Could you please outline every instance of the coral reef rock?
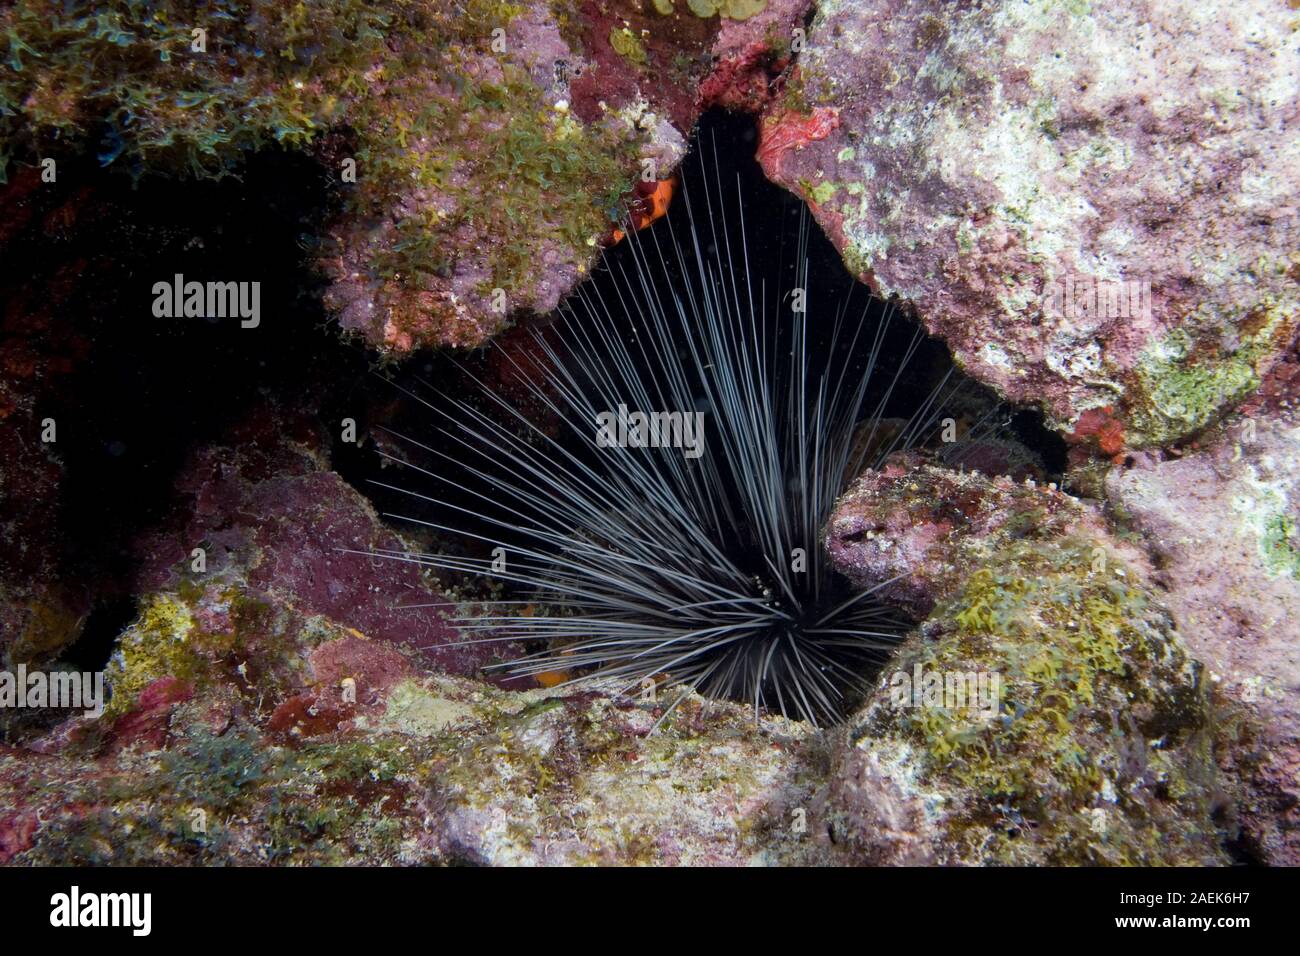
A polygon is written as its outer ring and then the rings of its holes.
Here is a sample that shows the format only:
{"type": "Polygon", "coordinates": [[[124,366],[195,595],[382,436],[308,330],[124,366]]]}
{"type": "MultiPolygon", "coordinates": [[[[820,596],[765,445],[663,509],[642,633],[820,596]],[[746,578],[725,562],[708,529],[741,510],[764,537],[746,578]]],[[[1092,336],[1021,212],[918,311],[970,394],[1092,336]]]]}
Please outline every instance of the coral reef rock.
{"type": "Polygon", "coordinates": [[[692,696],[676,707],[660,729],[650,734],[665,705],[652,706],[585,694],[537,701],[508,719],[470,732],[434,766],[432,798],[438,850],[449,859],[488,864],[607,864],[736,865],[820,861],[828,856],[808,834],[808,805],[817,780],[819,748],[808,725],[769,717],[755,724],[752,711],[741,705],[706,702],[692,696]]]}
{"type": "Polygon", "coordinates": [[[624,212],[636,182],[667,178],[685,153],[685,136],[709,101],[761,106],[788,58],[794,29],[809,0],[701,2],[502,2],[498,0],[342,0],[309,6],[252,0],[211,5],[182,0],[150,5],[103,3],[93,12],[44,0],[19,0],[0,11],[10,53],[0,86],[0,180],[14,164],[55,163],[86,151],[137,176],[156,172],[214,178],[236,172],[250,152],[275,148],[309,150],[332,172],[342,208],[323,238],[320,259],[332,283],[325,297],[343,325],[376,346],[398,352],[431,345],[478,346],[520,312],[548,312],[586,274],[624,212]]]}
{"type": "Polygon", "coordinates": [[[0,863],[189,864],[205,863],[740,864],[822,859],[826,852],[809,835],[805,817],[824,757],[808,726],[769,717],[756,724],[747,707],[688,699],[682,702],[630,700],[591,693],[519,692],[427,671],[410,651],[354,635],[326,620],[308,629],[288,627],[283,612],[237,621],[225,637],[206,633],[195,617],[219,615],[229,601],[214,584],[201,595],[151,608],[124,641],[128,649],[114,678],[114,704],[99,722],[76,718],[42,738],[0,750],[0,863]],[[131,652],[146,631],[153,656],[131,652]],[[148,665],[164,654],[166,678],[148,665]]]}
{"type": "MultiPolygon", "coordinates": [[[[913,453],[894,457],[889,474],[867,473],[840,503],[859,512],[831,553],[854,578],[914,573],[897,597],[929,612],[882,672],[872,696],[844,727],[828,731],[672,691],[622,696],[600,687],[518,691],[467,678],[483,661],[480,647],[458,645],[448,625],[433,652],[363,600],[382,568],[348,564],[342,573],[298,534],[305,522],[375,548],[392,546],[353,492],[322,468],[313,432],[261,414],[233,431],[231,445],[199,452],[184,474],[180,519],[145,537],[141,614],[121,636],[107,675],[113,696],[104,715],[17,728],[0,751],[0,861],[12,863],[337,863],[606,864],[1222,863],[1224,835],[1214,821],[1221,800],[1207,685],[1147,583],[1140,553],[1109,538],[1092,509],[1050,488],[946,470],[913,453]],[[900,506],[890,495],[904,488],[945,498],[928,515],[908,509],[903,522],[863,518],[900,506]],[[184,548],[200,538],[212,557],[206,572],[195,573],[184,548]],[[909,528],[929,522],[944,530],[906,544],[909,528]],[[891,558],[850,562],[855,549],[891,558]],[[880,548],[885,533],[901,542],[896,551],[880,548]],[[286,503],[268,512],[264,494],[286,503]]],[[[417,576],[379,588],[379,605],[394,588],[422,588],[417,576]]]]}
{"type": "Polygon", "coordinates": [[[1225,719],[1225,733],[1236,729],[1223,752],[1228,767],[1245,789],[1241,810],[1243,834],[1251,851],[1261,859],[1277,864],[1300,865],[1300,630],[1300,473],[1300,414],[1294,406],[1231,419],[1196,450],[1164,461],[1139,459],[1131,469],[1113,469],[1105,486],[1118,515],[1143,535],[1157,558],[1156,580],[1189,648],[1207,667],[1231,714],[1245,715],[1237,725],[1225,719]]]}
{"type": "MultiPolygon", "coordinates": [[[[198,619],[213,632],[237,637],[236,617],[289,615],[305,625],[321,620],[379,641],[415,650],[428,665],[449,673],[470,675],[506,650],[505,646],[464,643],[446,617],[455,607],[430,587],[417,564],[383,557],[413,550],[379,520],[370,503],[325,464],[319,431],[307,423],[262,407],[250,413],[220,443],[200,448],[176,480],[177,495],[171,522],[141,537],[135,546],[141,557],[136,593],[147,596],[145,616],[159,604],[198,619]],[[194,607],[184,597],[197,589],[207,596],[222,595],[217,606],[194,607]]],[[[130,631],[119,643],[128,653],[134,644],[130,631]]]]}
{"type": "Polygon", "coordinates": [[[1214,728],[1208,685],[1146,577],[1141,553],[1114,541],[1092,509],[1058,491],[942,470],[913,456],[895,460],[893,472],[865,474],[840,502],[827,534],[836,564],[863,585],[901,575],[895,596],[931,612],[884,667],[870,701],[850,720],[825,802],[826,826],[858,863],[1169,864],[1226,862],[1215,814],[1224,807],[1213,756],[1214,728]]]}
{"type": "Polygon", "coordinates": [[[380,560],[367,552],[404,547],[358,494],[327,467],[315,427],[264,407],[248,415],[218,444],[201,447],[180,474],[171,518],[139,540],[139,614],[118,638],[105,676],[111,699],[99,718],[48,710],[0,728],[0,864],[635,863],[749,864],[834,859],[836,853],[811,838],[805,817],[827,761],[824,745],[808,725],[766,716],[758,723],[747,707],[644,692],[629,700],[592,691],[516,690],[468,678],[512,648],[461,641],[444,615],[452,609],[412,564],[380,560]]]}
{"type": "MultiPolygon", "coordinates": [[[[862,588],[880,585],[880,596],[922,617],[964,580],[971,569],[992,557],[997,551],[1018,540],[1051,541],[1083,530],[1095,537],[1106,536],[1106,520],[1077,499],[1051,486],[947,468],[919,450],[892,454],[881,466],[862,474],[839,500],[827,527],[826,546],[837,569],[862,588]]],[[[1140,551],[1111,540],[1108,545],[1131,561],[1143,559],[1140,551]]]]}
{"type": "Polygon", "coordinates": [[[769,177],[805,197],[851,269],[881,293],[913,303],[926,327],[946,340],[965,369],[1016,402],[1039,402],[1057,428],[1108,453],[1163,444],[1201,428],[1253,390],[1294,337],[1300,306],[1300,141],[1292,129],[1300,104],[1300,42],[1294,5],[1278,0],[1242,0],[1223,10],[1188,0],[948,3],[943,0],[828,0],[820,5],[792,80],[765,112],[760,156],[769,177]]]}

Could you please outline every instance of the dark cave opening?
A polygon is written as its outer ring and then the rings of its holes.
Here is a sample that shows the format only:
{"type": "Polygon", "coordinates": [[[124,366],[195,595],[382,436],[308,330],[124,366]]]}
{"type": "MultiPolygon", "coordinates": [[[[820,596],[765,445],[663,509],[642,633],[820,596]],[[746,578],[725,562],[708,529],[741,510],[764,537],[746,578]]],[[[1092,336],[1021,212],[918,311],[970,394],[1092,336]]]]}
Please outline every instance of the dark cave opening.
{"type": "MultiPolygon", "coordinates": [[[[714,107],[703,115],[691,140],[691,153],[679,173],[679,188],[667,216],[644,229],[636,240],[671,248],[674,243],[690,245],[692,225],[684,209],[686,192],[694,194],[698,210],[705,206],[699,166],[705,164],[715,186],[721,184],[731,206],[731,239],[739,249],[740,215],[744,220],[746,259],[755,282],[788,289],[793,285],[800,220],[806,218],[808,278],[810,335],[818,340],[809,355],[821,362],[830,346],[828,328],[837,310],[847,303],[846,315],[860,315],[871,324],[892,311],[865,407],[873,410],[883,398],[882,415],[908,418],[947,375],[956,400],[951,412],[965,423],[978,421],[988,433],[1021,445],[1033,455],[1035,476],[1054,481],[1066,467],[1066,442],[1045,426],[1039,411],[1007,407],[992,391],[960,372],[943,342],[927,335],[907,310],[878,300],[847,271],[837,250],[812,219],[802,199],[767,180],[755,157],[758,135],[754,118],[714,107]],[[902,360],[914,348],[904,370],[902,360]]],[[[427,412],[397,389],[409,389],[422,400],[440,401],[425,383],[451,383],[445,391],[460,398],[475,393],[474,379],[500,383],[511,361],[538,359],[528,342],[527,329],[546,330],[550,317],[527,316],[515,330],[485,348],[454,355],[425,351],[414,354],[391,369],[397,388],[375,381],[376,399],[368,407],[399,403],[387,425],[417,441],[430,441],[427,412]]],[[[412,451],[377,430],[371,432],[372,445],[334,446],[333,466],[373,501],[382,513],[426,519],[409,496],[381,486],[394,481],[391,466],[375,454],[375,447],[404,454],[412,451]]],[[[632,239],[607,248],[583,287],[616,302],[619,277],[636,269],[632,239]]],[[[665,284],[678,287],[693,280],[669,259],[665,284]]],[[[524,390],[504,388],[526,411],[533,402],[524,390]]],[[[637,334],[633,317],[624,316],[621,329],[629,339],[637,334]]],[[[588,454],[590,441],[578,438],[569,449],[588,454]]],[[[436,469],[434,461],[414,451],[415,463],[436,469]]],[[[452,490],[450,500],[467,505],[472,501],[452,490]]],[[[422,537],[420,527],[398,520],[398,524],[422,537]]],[[[698,218],[695,225],[703,231],[708,225],[698,218]]],[[[847,348],[847,336],[833,347],[847,348]]],[[[704,254],[716,252],[706,241],[704,254]]],[[[866,368],[858,355],[855,368],[866,368]]],[[[487,412],[491,403],[476,403],[487,412]]]]}
{"type": "MultiPolygon", "coordinates": [[[[767,181],[753,157],[756,131],[750,119],[716,111],[706,115],[693,142],[693,155],[682,168],[680,194],[665,218],[607,250],[577,297],[605,302],[598,341],[607,333],[627,347],[636,371],[623,385],[656,380],[656,360],[636,343],[647,334],[668,342],[646,324],[637,301],[670,290],[690,301],[704,301],[703,283],[690,251],[681,263],[670,250],[698,248],[722,286],[730,281],[741,256],[749,275],[737,280],[742,289],[758,285],[759,339],[734,342],[737,349],[761,348],[779,364],[795,352],[796,325],[789,319],[789,293],[798,285],[808,297],[806,374],[860,382],[871,368],[858,422],[873,427],[876,419],[906,423],[938,391],[952,404],[951,413],[974,424],[991,422],[990,434],[1037,442],[1044,450],[1034,472],[1043,478],[1064,463],[1064,444],[1035,433],[1035,415],[1006,408],[993,393],[956,371],[944,343],[928,337],[905,311],[874,298],[849,274],[829,240],[810,221],[803,201],[767,181]],[[644,276],[648,289],[628,276],[644,276]]],[[[376,444],[425,472],[402,470],[396,477],[354,449],[348,471],[353,481],[374,481],[368,493],[381,509],[413,532],[418,547],[432,555],[466,555],[485,562],[500,542],[509,553],[529,549],[537,540],[511,523],[519,519],[509,487],[516,476],[457,447],[457,436],[486,451],[493,444],[470,432],[461,433],[464,402],[503,426],[510,426],[508,412],[496,410],[492,395],[504,382],[500,366],[513,360],[517,344],[497,345],[466,356],[426,355],[415,357],[396,372],[396,383],[433,407],[405,400],[395,425],[422,448],[375,434],[376,444]]],[[[833,572],[819,591],[796,595],[778,585],[768,569],[773,559],[742,521],[730,536],[724,528],[708,529],[728,561],[754,583],[754,595],[783,615],[792,634],[817,623],[859,592],[833,572]]],[[[520,409],[592,474],[607,468],[584,421],[545,423],[544,408],[520,409]]],[[[613,365],[607,360],[572,363],[559,359],[578,392],[616,399],[596,383],[613,365]]],[[[539,585],[507,582],[502,593],[522,604],[572,609],[562,595],[539,585]]],[[[681,338],[675,338],[680,375],[695,396],[710,393],[681,338]]],[[[532,326],[564,356],[571,337],[581,338],[582,317],[563,335],[544,318],[532,326]]],[[[900,635],[909,628],[903,615],[880,605],[878,626],[900,635]]],[[[739,476],[721,467],[723,488],[713,487],[720,501],[739,500],[739,476]]],[[[473,580],[461,569],[451,572],[452,583],[462,588],[473,580]]],[[[604,508],[594,496],[583,507],[588,514],[604,508]]],[[[966,464],[956,455],[945,460],[956,468],[966,464]]],[[[485,574],[479,586],[490,589],[492,575],[485,574]]]]}
{"type": "Polygon", "coordinates": [[[34,195],[26,230],[8,242],[4,286],[10,293],[9,329],[31,329],[25,349],[35,354],[34,421],[53,420],[57,436],[46,453],[61,466],[55,514],[56,575],[85,609],[80,639],[64,651],[65,662],[96,668],[107,660],[115,635],[132,619],[139,536],[165,520],[176,499],[175,482],[191,451],[220,438],[235,422],[275,405],[319,424],[337,421],[373,362],[362,347],[341,339],[320,306],[320,281],[310,261],[332,197],[332,184],[317,164],[302,156],[271,151],[256,157],[225,180],[194,182],[152,177],[135,182],[123,172],[65,162],[58,184],[34,195]],[[260,281],[260,325],[242,328],[239,319],[156,318],[153,286],[179,274],[196,281],[260,281]]]}
{"type": "MultiPolygon", "coordinates": [[[[59,291],[45,304],[15,299],[22,307],[47,309],[72,354],[71,371],[37,396],[36,419],[53,418],[58,424],[57,456],[65,469],[59,493],[60,577],[85,588],[90,615],[69,660],[99,662],[112,650],[109,634],[129,620],[136,536],[166,517],[177,473],[192,450],[218,438],[234,421],[276,402],[333,434],[342,417],[353,416],[370,442],[329,445],[332,467],[383,510],[401,510],[371,479],[392,477],[373,454],[378,433],[367,426],[387,421],[418,436],[420,410],[394,406],[399,394],[372,374],[376,358],[362,346],[340,337],[320,303],[322,280],[312,264],[322,226],[336,201],[336,185],[319,165],[302,156],[272,151],[252,158],[236,177],[213,183],[149,178],[136,183],[126,175],[89,166],[66,169],[55,202],[44,198],[43,217],[29,229],[31,241],[11,243],[5,285],[17,289],[47,286],[59,291]],[[178,274],[194,279],[261,280],[263,320],[257,329],[243,329],[237,320],[161,319],[151,315],[152,285],[178,274]]],[[[802,201],[767,181],[753,157],[758,137],[752,118],[715,109],[704,115],[691,144],[739,191],[749,229],[760,237],[749,248],[753,271],[774,277],[794,266],[784,238],[805,211],[802,201]]],[[[815,224],[809,231],[810,284],[825,301],[868,299],[815,224]]],[[[485,375],[491,348],[453,356],[425,351],[395,364],[396,377],[456,382],[458,364],[485,375]]],[[[1041,458],[1049,475],[1065,467],[1065,446],[1033,410],[1009,410],[1006,426],[1041,458]]],[[[912,363],[923,373],[903,380],[893,400],[900,408],[915,404],[952,365],[943,343],[926,337],[912,363]]],[[[895,338],[882,353],[884,371],[905,350],[916,326],[900,317],[895,338]]],[[[607,251],[592,282],[599,283],[630,254],[627,241],[607,251]]],[[[649,228],[664,233],[686,222],[671,216],[649,228]]]]}

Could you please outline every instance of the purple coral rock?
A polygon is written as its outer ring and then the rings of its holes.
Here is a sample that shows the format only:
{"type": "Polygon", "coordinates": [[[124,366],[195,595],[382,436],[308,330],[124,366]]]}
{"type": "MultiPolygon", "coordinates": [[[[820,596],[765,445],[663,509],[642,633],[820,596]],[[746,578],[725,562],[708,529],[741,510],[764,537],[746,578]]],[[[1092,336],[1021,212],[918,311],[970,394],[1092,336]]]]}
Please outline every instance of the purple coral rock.
{"type": "Polygon", "coordinates": [[[760,12],[743,20],[724,19],[711,52],[715,61],[713,70],[700,86],[700,101],[703,106],[722,106],[729,109],[756,113],[762,110],[779,90],[780,78],[791,62],[795,41],[799,35],[811,4],[810,0],[769,0],[760,12]]]}
{"type": "Polygon", "coordinates": [[[450,673],[473,674],[496,653],[486,645],[463,643],[445,616],[452,606],[425,583],[417,565],[378,557],[371,552],[402,552],[407,550],[395,533],[383,526],[367,500],[322,463],[318,436],[273,412],[254,416],[232,435],[232,443],[202,448],[176,483],[182,494],[171,526],[140,541],[144,559],[137,589],[143,594],[177,583],[193,547],[205,546],[206,575],[230,570],[242,577],[247,589],[292,607],[297,614],[322,616],[374,639],[416,649],[430,667],[450,673]]]}
{"type": "Polygon", "coordinates": [[[379,347],[400,353],[424,346],[477,347],[505,327],[512,315],[552,311],[593,265],[645,160],[654,160],[656,177],[667,179],[686,152],[685,135],[697,118],[696,90],[711,64],[707,55],[719,25],[680,11],[665,18],[648,6],[615,10],[587,2],[561,16],[546,3],[502,8],[478,35],[463,36],[436,68],[389,75],[377,64],[358,108],[367,119],[360,138],[401,146],[386,168],[361,170],[354,189],[372,198],[360,210],[355,206],[333,226],[334,248],[322,263],[332,282],[325,298],[344,326],[379,347]]]}
{"type": "Polygon", "coordinates": [[[1143,461],[1130,470],[1112,472],[1106,485],[1109,496],[1147,540],[1158,561],[1157,580],[1166,587],[1164,598],[1190,648],[1208,667],[1220,693],[1250,714],[1253,731],[1226,748],[1223,756],[1250,791],[1240,810],[1245,834],[1256,853],[1273,864],[1300,865],[1300,623],[1300,477],[1294,467],[1300,456],[1300,414],[1291,409],[1260,417],[1233,420],[1201,450],[1177,459],[1143,461]]]}
{"type": "Polygon", "coordinates": [[[1222,10],[1189,0],[1061,4],[998,2],[956,5],[938,0],[830,0],[821,4],[796,76],[766,115],[762,153],[769,175],[807,198],[852,270],[882,293],[913,302],[929,330],[945,338],[965,368],[1015,401],[1041,403],[1058,428],[1071,433],[1083,412],[1114,404],[1130,448],[1162,444],[1201,427],[1252,390],[1294,337],[1300,300],[1294,251],[1300,244],[1300,140],[1291,129],[1300,107],[1300,67],[1293,11],[1277,0],[1245,0],[1222,10]]]}
{"type": "Polygon", "coordinates": [[[838,502],[827,527],[825,543],[835,566],[854,583],[866,587],[882,585],[881,596],[923,616],[962,582],[972,569],[1007,542],[1027,537],[1049,539],[1082,530],[1101,537],[1106,524],[1098,513],[1066,493],[1031,481],[1017,482],[1006,476],[988,477],[976,472],[962,473],[933,463],[923,452],[893,454],[879,469],[863,473],[838,502]]]}

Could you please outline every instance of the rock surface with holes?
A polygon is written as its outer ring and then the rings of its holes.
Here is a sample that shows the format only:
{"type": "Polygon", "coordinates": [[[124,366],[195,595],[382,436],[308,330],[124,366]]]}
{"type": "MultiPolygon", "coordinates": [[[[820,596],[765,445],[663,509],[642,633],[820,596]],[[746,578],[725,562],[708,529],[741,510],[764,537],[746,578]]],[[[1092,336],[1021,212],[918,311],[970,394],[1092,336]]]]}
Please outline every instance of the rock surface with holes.
{"type": "Polygon", "coordinates": [[[1019,403],[1040,403],[1058,429],[1106,453],[1165,444],[1200,428],[1252,391],[1295,336],[1300,305],[1300,141],[1291,130],[1300,105],[1300,41],[1294,5],[1283,0],[1243,0],[1224,10],[1188,0],[952,4],[938,0],[830,0],[820,5],[794,77],[765,114],[760,157],[770,177],[806,198],[851,269],[883,293],[913,303],[923,323],[946,340],[965,369],[1019,403]]]}

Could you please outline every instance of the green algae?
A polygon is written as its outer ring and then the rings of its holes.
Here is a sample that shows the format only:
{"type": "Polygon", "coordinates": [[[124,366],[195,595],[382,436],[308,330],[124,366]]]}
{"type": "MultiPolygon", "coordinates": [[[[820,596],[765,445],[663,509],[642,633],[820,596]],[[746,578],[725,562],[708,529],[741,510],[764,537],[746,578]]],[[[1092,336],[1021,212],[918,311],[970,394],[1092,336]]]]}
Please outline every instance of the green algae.
{"type": "Polygon", "coordinates": [[[647,62],[646,52],[639,38],[633,31],[625,27],[615,27],[610,30],[609,39],[611,47],[622,57],[637,66],[644,66],[647,62]]]}
{"type": "Polygon", "coordinates": [[[1264,533],[1260,542],[1260,547],[1267,565],[1275,574],[1285,574],[1300,580],[1300,532],[1293,516],[1285,513],[1278,513],[1269,518],[1265,524],[1264,533]]]}
{"type": "Polygon", "coordinates": [[[1019,540],[998,550],[967,578],[959,593],[937,608],[923,630],[931,639],[909,645],[896,664],[904,672],[916,665],[933,672],[987,672],[999,676],[1002,690],[999,713],[992,720],[968,707],[915,707],[874,716],[858,734],[902,740],[917,753],[925,789],[954,795],[943,824],[952,847],[967,858],[1010,863],[1127,864],[1202,862],[1215,859],[1211,803],[1215,792],[1207,696],[1196,666],[1172,634],[1168,618],[1113,553],[1096,563],[1098,541],[1067,537],[1052,541],[1019,540]]]}
{"type": "Polygon", "coordinates": [[[157,679],[175,678],[198,692],[220,685],[238,688],[249,698],[265,702],[279,697],[296,685],[305,665],[303,652],[324,642],[347,635],[347,630],[321,617],[301,617],[254,594],[239,582],[215,577],[207,582],[183,581],[174,588],[153,593],[143,600],[136,620],[120,635],[116,652],[105,670],[106,681],[112,692],[105,719],[115,718],[135,708],[141,691],[157,679]],[[227,622],[225,627],[213,630],[198,624],[205,612],[227,622]],[[249,670],[249,661],[257,660],[256,670],[249,670]]]}
{"type": "Polygon", "coordinates": [[[411,735],[431,736],[460,721],[475,715],[475,709],[468,704],[453,700],[429,690],[416,681],[408,679],[394,686],[389,692],[384,716],[379,725],[379,730],[388,730],[411,735]]]}
{"type": "Polygon", "coordinates": [[[171,675],[187,683],[197,680],[204,671],[203,665],[186,642],[195,626],[190,606],[175,595],[159,594],[150,597],[142,606],[137,619],[119,638],[117,652],[106,670],[106,680],[112,691],[112,698],[106,709],[105,718],[116,717],[134,708],[141,690],[154,680],[171,675]]]}
{"type": "MultiPolygon", "coordinates": [[[[767,7],[767,0],[684,0],[684,8],[694,16],[705,19],[715,16],[735,20],[745,20],[762,12],[767,7]]],[[[676,3],[683,0],[653,0],[653,5],[657,13],[664,16],[671,16],[675,11],[676,3]]]]}
{"type": "Polygon", "coordinates": [[[609,229],[610,211],[634,183],[640,134],[605,123],[584,124],[547,102],[527,72],[499,49],[506,29],[526,8],[497,0],[466,0],[451,7],[411,0],[272,3],[265,0],[220,0],[216,2],[109,0],[92,13],[43,0],[21,0],[0,14],[0,42],[8,46],[0,62],[0,179],[13,158],[26,162],[72,149],[98,148],[101,162],[132,171],[216,178],[237,174],[244,156],[255,150],[316,148],[327,133],[342,135],[356,163],[356,182],[342,187],[346,212],[356,222],[393,221],[395,233],[370,250],[370,270],[386,284],[382,298],[394,329],[416,336],[430,325],[426,292],[434,279],[450,275],[457,255],[473,254],[489,267],[479,293],[501,288],[509,297],[535,280],[535,250],[555,245],[579,268],[609,229]],[[194,27],[207,30],[205,51],[192,49],[194,27]],[[441,196],[438,202],[409,202],[410,194],[441,196]],[[500,76],[468,64],[495,62],[500,76]],[[466,229],[481,239],[464,252],[466,229]]]}
{"type": "Polygon", "coordinates": [[[340,865],[362,854],[373,862],[396,862],[417,817],[405,807],[420,791],[415,781],[427,766],[434,744],[394,734],[307,741],[292,747],[276,744],[241,724],[219,735],[196,726],[166,751],[123,758],[117,772],[86,779],[80,775],[66,780],[64,805],[87,808],[72,815],[54,816],[44,824],[37,846],[26,855],[30,862],[128,865],[195,864],[238,861],[340,865]]]}
{"type": "Polygon", "coordinates": [[[813,186],[806,191],[818,205],[824,205],[832,199],[837,191],[837,185],[831,181],[823,180],[815,186],[813,186]]]}
{"type": "Polygon", "coordinates": [[[1144,351],[1131,377],[1124,401],[1128,408],[1126,440],[1133,447],[1167,444],[1203,428],[1215,421],[1222,413],[1260,387],[1262,363],[1274,357],[1281,343],[1288,341],[1295,328],[1296,318],[1277,305],[1265,304],[1232,323],[1241,333],[1231,348],[1223,344],[1221,333],[1214,332],[1215,320],[1195,317],[1184,327],[1173,330],[1144,351]],[[1200,334],[1195,330],[1204,324],[1210,330],[1200,334]]]}

